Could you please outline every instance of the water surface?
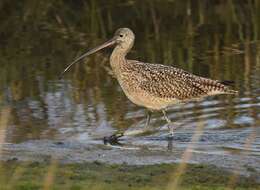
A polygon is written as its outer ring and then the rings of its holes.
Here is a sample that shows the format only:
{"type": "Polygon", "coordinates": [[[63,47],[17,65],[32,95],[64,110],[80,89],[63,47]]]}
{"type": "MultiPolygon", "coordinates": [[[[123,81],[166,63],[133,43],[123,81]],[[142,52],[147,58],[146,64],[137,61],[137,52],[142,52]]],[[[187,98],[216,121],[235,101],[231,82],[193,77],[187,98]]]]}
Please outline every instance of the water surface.
{"type": "MultiPolygon", "coordinates": [[[[168,115],[178,128],[172,141],[167,140],[167,127],[161,113],[155,113],[152,118],[151,127],[155,132],[151,134],[134,137],[124,137],[123,142],[127,150],[146,149],[150,162],[162,162],[179,161],[183,152],[189,147],[194,154],[193,160],[199,160],[223,166],[235,161],[224,162],[220,157],[229,157],[254,167],[260,164],[260,134],[259,130],[260,106],[260,5],[259,1],[246,1],[238,3],[234,1],[221,2],[193,1],[102,1],[79,1],[75,2],[49,1],[40,2],[28,1],[11,2],[3,0],[0,4],[0,66],[0,109],[10,111],[8,125],[1,132],[5,137],[4,144],[11,144],[10,151],[19,149],[19,145],[25,145],[20,149],[23,153],[32,148],[35,152],[44,151],[36,144],[41,142],[48,147],[50,142],[76,142],[75,146],[68,146],[72,152],[77,151],[78,143],[85,146],[95,146],[94,150],[104,151],[102,137],[112,134],[118,130],[125,131],[138,130],[144,126],[146,118],[145,109],[132,104],[126,97],[111,72],[109,61],[110,50],[105,50],[90,57],[76,66],[60,80],[58,76],[69,62],[87,50],[100,44],[111,37],[118,27],[129,27],[136,33],[135,45],[128,58],[179,67],[195,74],[220,80],[231,80],[235,82],[233,88],[239,91],[239,96],[217,96],[206,98],[200,101],[177,105],[168,110],[168,115]],[[195,141],[191,140],[194,134],[198,135],[195,141]],[[159,160],[158,153],[162,155],[159,160]]],[[[110,160],[121,154],[121,149],[114,150],[110,160]]],[[[141,154],[133,159],[146,161],[141,154]]],[[[125,152],[125,159],[133,152],[125,152]]],[[[85,159],[80,154],[78,159],[85,159]]]]}

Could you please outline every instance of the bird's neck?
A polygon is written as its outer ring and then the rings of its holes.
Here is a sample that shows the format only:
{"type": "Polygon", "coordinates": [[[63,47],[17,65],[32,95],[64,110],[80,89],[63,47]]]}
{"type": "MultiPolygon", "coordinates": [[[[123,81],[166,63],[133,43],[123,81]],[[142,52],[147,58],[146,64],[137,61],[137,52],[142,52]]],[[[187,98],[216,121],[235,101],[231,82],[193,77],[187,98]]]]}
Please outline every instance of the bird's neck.
{"type": "Polygon", "coordinates": [[[113,51],[110,58],[110,64],[112,68],[114,73],[117,75],[120,73],[120,70],[122,66],[126,63],[126,59],[125,57],[127,52],[122,48],[120,46],[116,46],[113,51]]]}

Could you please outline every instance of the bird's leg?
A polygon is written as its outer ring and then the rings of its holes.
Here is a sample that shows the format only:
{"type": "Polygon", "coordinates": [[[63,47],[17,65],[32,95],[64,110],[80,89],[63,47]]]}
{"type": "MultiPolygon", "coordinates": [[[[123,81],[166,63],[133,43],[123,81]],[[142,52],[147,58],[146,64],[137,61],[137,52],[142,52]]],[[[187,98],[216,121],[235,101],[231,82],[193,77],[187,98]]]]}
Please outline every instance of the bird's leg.
{"type": "Polygon", "coordinates": [[[147,117],[145,127],[146,130],[149,126],[152,113],[150,110],[147,110],[147,117]]]}
{"type": "Polygon", "coordinates": [[[147,131],[149,126],[152,113],[150,110],[147,110],[147,117],[144,129],[140,131],[130,132],[117,132],[110,136],[107,136],[103,138],[104,144],[110,143],[111,144],[119,144],[118,140],[120,140],[118,139],[124,136],[128,136],[135,135],[146,132],[147,131]]]}
{"type": "Polygon", "coordinates": [[[162,110],[162,112],[164,116],[164,117],[168,124],[172,122],[171,121],[168,117],[165,110],[162,110]]]}
{"type": "Polygon", "coordinates": [[[171,136],[173,136],[173,128],[171,126],[172,122],[168,117],[165,110],[162,110],[162,112],[166,121],[167,121],[167,125],[170,132],[171,136]]]}

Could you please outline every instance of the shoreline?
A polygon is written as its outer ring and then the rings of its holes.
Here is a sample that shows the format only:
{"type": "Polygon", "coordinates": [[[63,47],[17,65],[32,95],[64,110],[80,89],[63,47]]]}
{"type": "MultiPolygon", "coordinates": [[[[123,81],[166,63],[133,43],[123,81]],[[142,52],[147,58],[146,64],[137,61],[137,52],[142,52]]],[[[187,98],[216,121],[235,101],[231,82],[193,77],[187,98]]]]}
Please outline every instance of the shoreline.
{"type": "MultiPolygon", "coordinates": [[[[99,162],[111,164],[122,164],[126,163],[129,165],[147,165],[160,164],[179,163],[183,161],[183,156],[186,150],[185,148],[176,146],[172,151],[164,150],[155,146],[152,146],[148,149],[146,145],[139,149],[135,149],[137,146],[132,145],[127,147],[126,146],[120,147],[121,146],[115,147],[107,146],[100,143],[100,141],[93,141],[85,143],[71,140],[64,141],[42,140],[32,140],[23,143],[15,144],[4,144],[2,147],[3,153],[0,159],[5,161],[14,159],[21,161],[34,161],[43,162],[52,158],[58,159],[60,163],[81,163],[97,161],[99,162]]],[[[211,152],[202,152],[195,150],[190,151],[191,156],[186,162],[190,164],[196,164],[215,165],[215,166],[232,172],[235,171],[242,175],[247,176],[258,174],[260,177],[260,158],[254,155],[243,155],[243,157],[239,154],[221,154],[217,152],[209,153],[211,152]]]]}

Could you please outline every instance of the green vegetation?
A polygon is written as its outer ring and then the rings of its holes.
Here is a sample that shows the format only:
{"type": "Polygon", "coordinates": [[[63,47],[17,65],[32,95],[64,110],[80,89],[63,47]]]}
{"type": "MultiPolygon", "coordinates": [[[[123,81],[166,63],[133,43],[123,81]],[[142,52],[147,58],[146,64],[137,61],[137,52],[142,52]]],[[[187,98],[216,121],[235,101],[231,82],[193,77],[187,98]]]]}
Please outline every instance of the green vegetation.
{"type": "MultiPolygon", "coordinates": [[[[1,190],[6,190],[10,189],[21,190],[52,189],[69,189],[73,190],[86,189],[92,189],[96,190],[101,189],[109,190],[148,189],[152,189],[157,190],[170,188],[169,184],[173,179],[173,175],[178,165],[176,164],[166,164],[142,166],[114,165],[109,165],[97,162],[80,164],[59,164],[56,162],[47,163],[29,162],[8,161],[1,163],[1,190]]],[[[188,189],[209,190],[213,189],[216,190],[225,189],[230,182],[230,178],[231,174],[222,170],[212,166],[196,165],[188,165],[180,183],[177,189],[190,190],[188,189]]],[[[236,181],[233,187],[237,189],[260,189],[260,187],[253,178],[240,177],[236,181]]]]}
{"type": "MultiPolygon", "coordinates": [[[[7,105],[15,105],[29,100],[36,101],[40,110],[46,110],[45,94],[60,92],[68,96],[73,103],[82,103],[86,105],[93,105],[93,112],[98,112],[96,105],[103,103],[107,114],[107,120],[111,121],[114,128],[121,129],[131,125],[133,120],[124,120],[126,113],[137,108],[128,104],[125,95],[117,92],[118,84],[108,73],[109,68],[108,59],[108,49],[90,57],[86,60],[87,64],[78,64],[68,73],[64,76],[65,81],[58,81],[58,76],[68,63],[84,51],[101,43],[111,37],[116,29],[120,27],[130,27],[136,34],[136,43],[128,58],[177,66],[193,73],[219,80],[235,80],[235,88],[241,92],[254,92],[252,72],[259,66],[260,49],[258,44],[260,33],[260,1],[195,1],[191,0],[179,1],[167,0],[163,1],[151,0],[138,1],[130,0],[80,0],[76,1],[50,0],[41,1],[29,0],[12,1],[8,0],[0,0],[0,62],[1,66],[0,73],[0,106],[7,105]],[[74,90],[65,89],[61,86],[72,86],[74,90]]],[[[22,126],[15,129],[18,134],[12,141],[19,142],[29,138],[38,138],[49,124],[43,116],[35,121],[33,112],[27,112],[27,122],[25,123],[20,113],[23,108],[30,110],[29,105],[12,107],[12,124],[22,126]],[[39,126],[36,130],[35,125],[39,126]]],[[[231,102],[225,112],[220,112],[220,117],[227,120],[227,127],[237,127],[232,122],[237,115],[231,102]]],[[[258,113],[254,107],[243,108],[250,113],[258,113]]],[[[256,96],[250,96],[253,102],[257,102],[256,96]]],[[[252,114],[253,119],[257,120],[256,114],[252,114]]],[[[92,120],[88,118],[88,124],[92,120]]]]}
{"type": "MultiPolygon", "coordinates": [[[[58,80],[58,76],[68,63],[84,51],[99,44],[113,35],[114,31],[120,27],[130,27],[136,34],[136,43],[128,58],[177,66],[193,73],[219,80],[232,80],[236,82],[234,88],[241,92],[240,100],[230,101],[225,97],[217,97],[220,101],[217,107],[222,109],[211,109],[207,114],[212,117],[226,121],[225,127],[232,128],[238,127],[257,126],[259,119],[258,113],[259,91],[260,46],[259,42],[260,30],[260,0],[228,1],[185,0],[181,1],[171,0],[160,1],[156,0],[79,0],[75,1],[53,0],[38,1],[34,0],[22,0],[16,1],[0,0],[0,110],[8,108],[8,121],[0,125],[0,132],[5,130],[7,133],[0,133],[0,144],[25,142],[30,139],[52,139],[58,136],[60,129],[66,127],[68,123],[72,128],[80,123],[74,121],[78,114],[83,116],[83,127],[95,129],[103,119],[115,129],[123,130],[144,118],[143,116],[130,116],[143,108],[138,108],[129,103],[124,94],[118,90],[118,83],[109,75],[108,50],[96,54],[87,59],[85,64],[77,64],[62,80],[58,80]],[[253,120],[252,124],[234,124],[234,120],[238,121],[239,116],[250,116],[253,120]],[[83,105],[83,114],[81,114],[79,104],[83,105]],[[53,105],[56,101],[61,103],[53,105]],[[69,111],[64,114],[64,109],[69,111]]],[[[67,164],[8,161],[0,163],[0,190],[75,189],[112,189],[166,189],[173,179],[173,175],[177,166],[168,164],[147,166],[107,165],[99,163],[67,164]]],[[[260,189],[252,178],[239,178],[214,167],[189,165],[181,177],[179,189],[208,189],[223,189],[233,181],[236,189],[260,189]]],[[[189,118],[196,120],[205,112],[200,104],[188,110],[193,112],[189,118]]],[[[183,115],[179,116],[180,109],[171,112],[177,115],[176,121],[184,119],[183,115]]],[[[0,156],[5,153],[0,146],[0,156]]],[[[7,118],[5,114],[1,118],[7,118]]]]}

